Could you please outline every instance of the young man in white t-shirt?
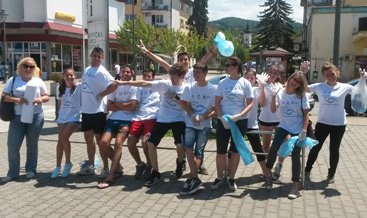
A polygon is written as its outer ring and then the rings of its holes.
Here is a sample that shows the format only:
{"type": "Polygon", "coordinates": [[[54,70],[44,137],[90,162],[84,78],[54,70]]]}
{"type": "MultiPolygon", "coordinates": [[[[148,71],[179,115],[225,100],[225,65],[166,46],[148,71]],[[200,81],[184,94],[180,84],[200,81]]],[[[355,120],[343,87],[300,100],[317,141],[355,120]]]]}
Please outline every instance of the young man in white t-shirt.
{"type": "MultiPolygon", "coordinates": [[[[153,92],[151,88],[145,88],[139,87],[140,99],[139,104],[130,129],[127,143],[130,153],[136,162],[136,171],[135,178],[138,179],[142,177],[146,179],[150,177],[152,168],[148,153],[148,146],[147,141],[151,134],[151,131],[156,122],[160,105],[160,94],[157,92],[153,92]],[[142,135],[142,145],[147,161],[146,165],[141,159],[139,152],[136,145],[141,135],[142,135]]],[[[143,71],[143,81],[154,81],[155,73],[151,69],[147,69],[143,71]]]]}
{"type": "Polygon", "coordinates": [[[150,160],[152,164],[152,173],[149,179],[145,185],[149,187],[160,181],[160,174],[158,170],[157,151],[156,147],[169,129],[172,129],[173,134],[178,156],[176,162],[177,163],[176,170],[176,177],[179,178],[182,176],[184,161],[184,147],[183,142],[185,127],[184,117],[186,113],[179,104],[180,96],[183,92],[185,87],[184,79],[185,71],[185,67],[183,63],[176,63],[169,70],[170,80],[148,81],[114,81],[115,84],[120,85],[130,85],[140,87],[148,87],[152,88],[152,91],[158,91],[161,95],[161,103],[158,114],[157,121],[152,130],[151,135],[148,140],[148,149],[150,160]]]}
{"type": "MultiPolygon", "coordinates": [[[[88,160],[88,164],[82,167],[78,173],[78,175],[87,175],[94,174],[95,145],[94,138],[100,147],[100,140],[102,136],[106,122],[107,112],[107,95],[111,93],[117,89],[117,85],[110,83],[113,78],[107,70],[101,65],[104,58],[104,54],[103,49],[96,47],[93,50],[90,56],[91,60],[91,65],[84,70],[82,78],[82,90],[81,94],[82,98],[81,108],[82,118],[82,123],[81,128],[84,133],[85,140],[87,145],[88,160]]],[[[102,158],[106,159],[102,153],[101,154],[102,158]]],[[[105,163],[107,167],[109,162],[105,163]]]]}
{"type": "MultiPolygon", "coordinates": [[[[124,142],[128,136],[130,126],[132,122],[131,120],[135,113],[136,106],[140,98],[140,94],[137,87],[129,86],[120,86],[112,93],[108,95],[107,109],[112,112],[109,116],[101,141],[100,151],[103,153],[102,157],[107,159],[103,159],[103,163],[108,162],[107,156],[112,160],[110,171],[107,165],[105,165],[100,175],[100,178],[105,178],[104,182],[98,184],[98,188],[106,188],[110,186],[116,176],[122,175],[122,165],[121,167],[120,162],[122,151],[122,147],[124,142]],[[116,136],[114,147],[113,149],[110,145],[111,141],[113,136],[116,136]]],[[[130,81],[132,74],[131,69],[127,66],[122,66],[120,70],[120,79],[123,81],[130,81]]]]}
{"type": "MultiPolygon", "coordinates": [[[[193,68],[190,68],[190,57],[188,53],[186,52],[182,52],[177,54],[177,62],[179,63],[183,63],[185,68],[185,76],[184,78],[185,82],[189,84],[196,81],[195,80],[193,74],[193,68]]],[[[140,50],[150,58],[161,65],[166,71],[169,71],[172,66],[172,65],[168,64],[167,62],[157,55],[151,52],[147,49],[146,48],[142,41],[140,41],[140,45],[137,45],[140,50]]],[[[217,44],[215,42],[212,49],[211,49],[201,58],[200,63],[205,64],[215,53],[217,48],[217,44]]]]}
{"type": "Polygon", "coordinates": [[[196,192],[203,183],[201,181],[198,177],[198,169],[200,166],[204,156],[204,150],[211,131],[211,117],[215,114],[214,107],[214,103],[216,88],[215,86],[207,82],[205,78],[208,72],[207,66],[200,63],[198,63],[193,66],[194,70],[194,77],[196,82],[187,85],[181,97],[180,104],[187,113],[185,117],[185,125],[186,123],[184,146],[191,173],[190,178],[188,178],[180,192],[181,195],[192,194],[196,192]]]}

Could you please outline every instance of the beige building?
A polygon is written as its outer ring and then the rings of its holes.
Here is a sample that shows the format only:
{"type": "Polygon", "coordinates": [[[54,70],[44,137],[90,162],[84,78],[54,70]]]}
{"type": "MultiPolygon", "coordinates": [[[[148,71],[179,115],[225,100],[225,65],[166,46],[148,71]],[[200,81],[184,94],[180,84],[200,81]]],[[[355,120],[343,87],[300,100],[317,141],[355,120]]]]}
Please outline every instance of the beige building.
{"type": "Polygon", "coordinates": [[[135,18],[139,16],[144,17],[142,11],[142,6],[143,0],[126,0],[125,3],[125,20],[132,20],[134,16],[135,18]],[[136,2],[136,3],[134,6],[134,2],[136,2]]]}
{"type": "Polygon", "coordinates": [[[194,3],[190,0],[180,0],[180,13],[179,11],[180,19],[180,31],[187,35],[189,32],[189,26],[188,21],[193,12],[193,7],[194,3]]]}
{"type": "MultiPolygon", "coordinates": [[[[305,7],[305,23],[304,46],[303,50],[305,54],[306,59],[311,61],[311,69],[309,77],[311,82],[322,81],[321,68],[322,64],[326,61],[332,62],[333,53],[335,14],[335,0],[302,0],[301,5],[305,7]]],[[[340,37],[339,60],[339,66],[341,73],[341,81],[345,82],[358,77],[358,68],[367,68],[367,1],[363,0],[346,0],[342,2],[341,14],[340,37]]]]}

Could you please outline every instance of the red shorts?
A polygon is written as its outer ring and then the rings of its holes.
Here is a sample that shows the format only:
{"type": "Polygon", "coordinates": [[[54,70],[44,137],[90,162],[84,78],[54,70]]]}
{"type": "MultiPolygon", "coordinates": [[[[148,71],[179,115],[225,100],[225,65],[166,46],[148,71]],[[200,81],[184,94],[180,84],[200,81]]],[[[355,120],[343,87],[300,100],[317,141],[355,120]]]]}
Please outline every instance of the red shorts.
{"type": "Polygon", "coordinates": [[[150,134],[152,129],[156,122],[156,119],[149,119],[151,120],[133,121],[131,126],[130,128],[129,135],[133,136],[137,139],[139,139],[142,134],[144,136],[150,134]]]}

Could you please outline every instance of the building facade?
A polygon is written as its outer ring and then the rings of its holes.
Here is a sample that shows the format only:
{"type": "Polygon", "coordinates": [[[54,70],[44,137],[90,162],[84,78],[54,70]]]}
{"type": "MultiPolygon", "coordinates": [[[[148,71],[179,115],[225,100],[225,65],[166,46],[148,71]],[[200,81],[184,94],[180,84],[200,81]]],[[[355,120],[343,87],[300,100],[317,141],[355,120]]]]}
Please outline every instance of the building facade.
{"type": "MultiPolygon", "coordinates": [[[[306,59],[311,61],[311,69],[309,77],[311,82],[316,82],[323,81],[321,70],[322,64],[326,61],[332,62],[333,52],[335,17],[335,0],[302,0],[301,5],[305,8],[304,27],[304,32],[302,46],[303,55],[306,59]]],[[[339,59],[339,67],[341,74],[341,81],[346,82],[359,76],[358,72],[359,68],[367,68],[367,5],[366,1],[358,0],[346,0],[342,2],[341,13],[340,36],[339,59]]]]}
{"type": "MultiPolygon", "coordinates": [[[[17,63],[24,57],[30,56],[34,58],[43,73],[43,79],[50,79],[51,73],[60,73],[66,68],[70,67],[74,68],[79,77],[84,67],[88,65],[89,55],[87,51],[88,42],[87,16],[93,16],[93,0],[65,0],[61,1],[55,0],[1,0],[1,9],[5,9],[8,15],[5,22],[6,26],[6,59],[11,73],[15,73],[17,63]]],[[[109,0],[109,51],[105,51],[105,56],[108,55],[109,62],[105,64],[106,68],[111,69],[111,66],[119,61],[119,53],[123,52],[119,48],[114,31],[118,29],[122,26],[125,19],[125,0],[109,0]]],[[[3,28],[0,38],[2,49],[4,48],[4,30],[3,28]]]]}

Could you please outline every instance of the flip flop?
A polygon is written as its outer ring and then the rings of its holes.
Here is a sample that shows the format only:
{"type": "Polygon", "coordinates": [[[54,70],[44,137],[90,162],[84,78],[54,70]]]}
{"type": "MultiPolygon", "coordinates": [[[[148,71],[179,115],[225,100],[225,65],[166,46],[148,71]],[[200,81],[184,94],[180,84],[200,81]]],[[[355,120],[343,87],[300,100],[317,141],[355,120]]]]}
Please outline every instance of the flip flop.
{"type": "Polygon", "coordinates": [[[99,189],[104,189],[109,187],[115,182],[112,180],[110,181],[105,181],[98,184],[97,187],[99,189]]]}

